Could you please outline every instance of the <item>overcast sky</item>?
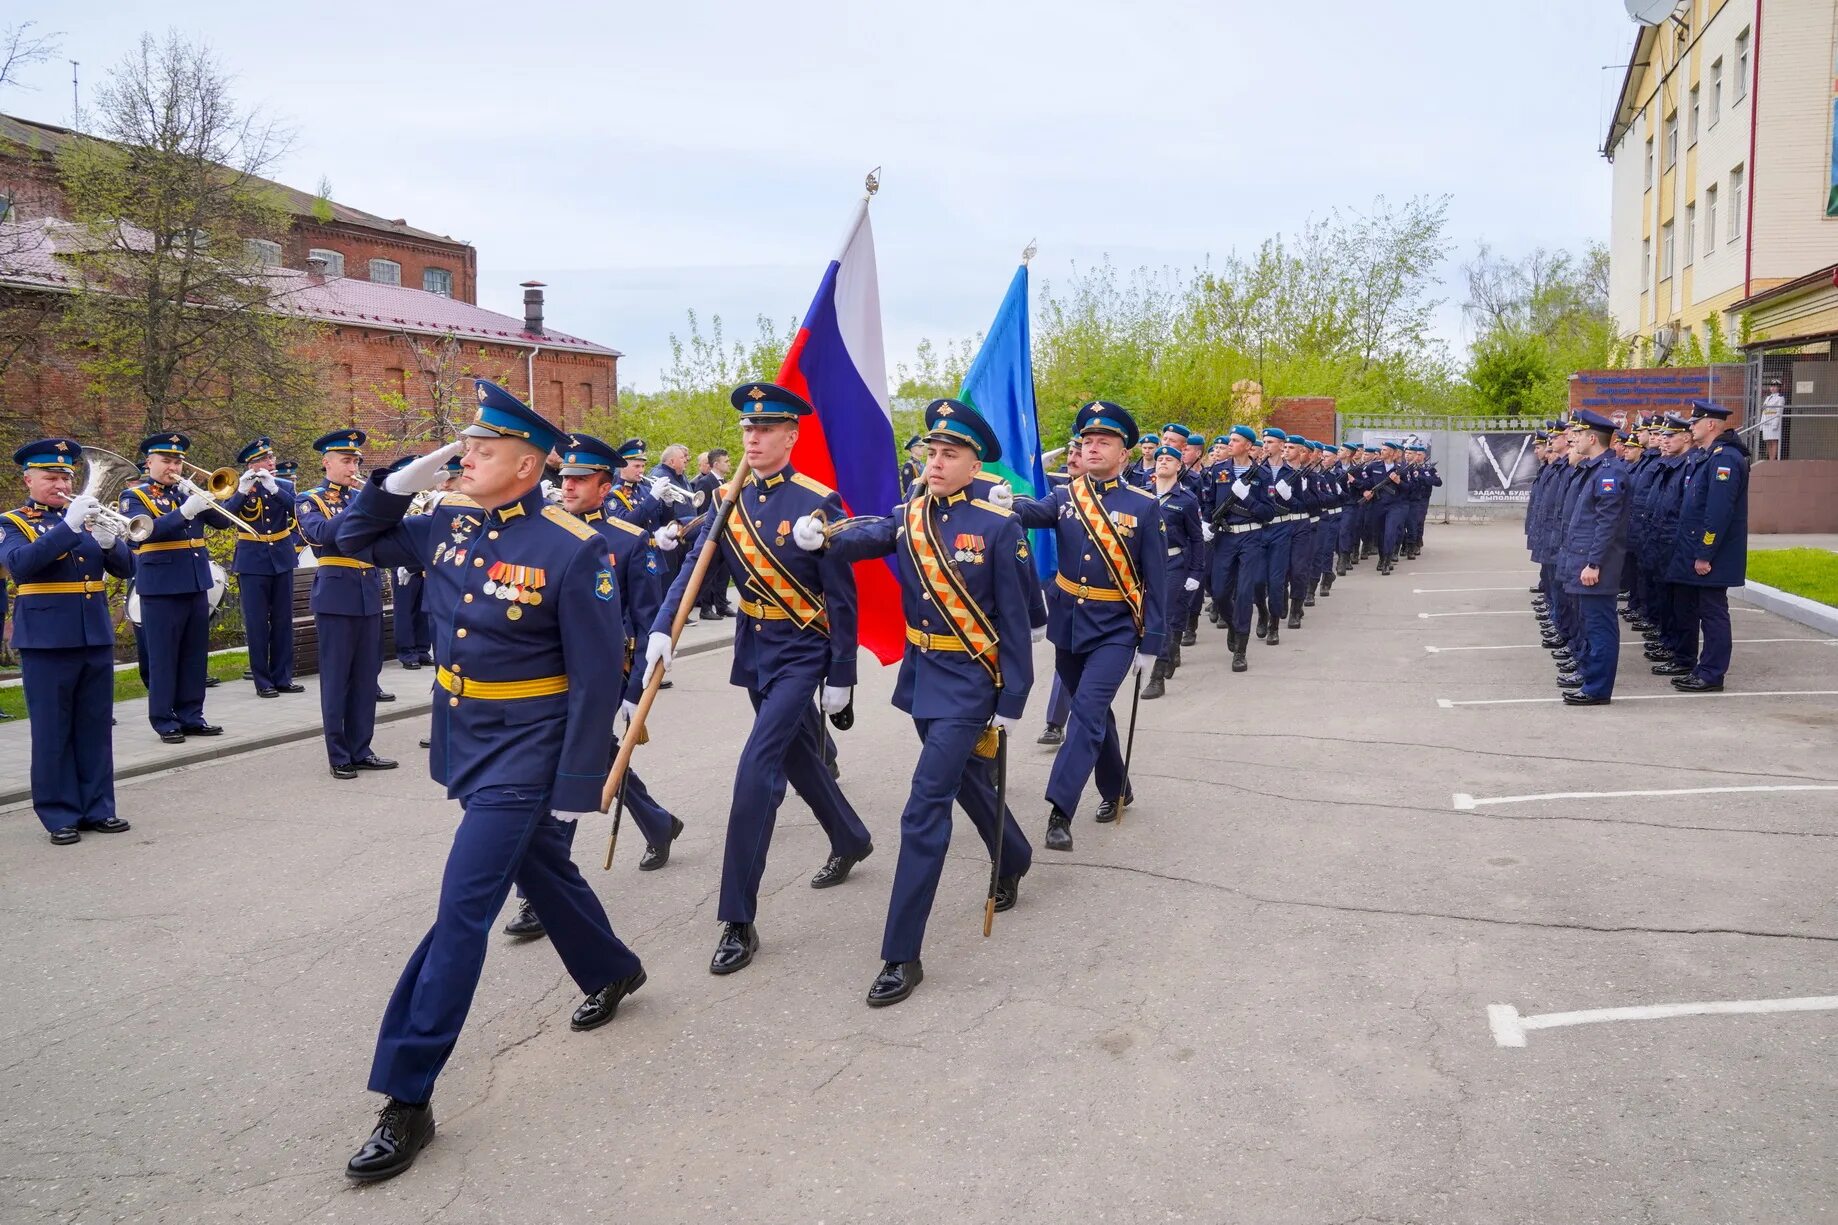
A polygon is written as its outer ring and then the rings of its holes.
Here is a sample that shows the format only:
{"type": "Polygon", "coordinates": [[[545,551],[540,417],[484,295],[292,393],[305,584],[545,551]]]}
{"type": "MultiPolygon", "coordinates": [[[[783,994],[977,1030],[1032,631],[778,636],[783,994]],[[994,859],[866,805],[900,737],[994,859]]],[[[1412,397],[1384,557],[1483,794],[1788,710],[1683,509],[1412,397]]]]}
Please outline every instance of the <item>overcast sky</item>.
{"type": "Polygon", "coordinates": [[[731,333],[751,334],[758,313],[791,321],[806,305],[870,167],[884,167],[874,214],[890,368],[922,339],[967,336],[986,327],[1025,242],[1037,237],[1036,276],[1051,279],[1109,253],[1118,264],[1190,267],[1375,195],[1448,194],[1456,256],[1448,263],[1440,328],[1453,347],[1463,348],[1458,265],[1483,237],[1510,254],[1541,245],[1576,248],[1608,231],[1608,168],[1598,149],[1634,31],[1617,0],[1320,0],[1029,4],[935,0],[931,3],[405,4],[321,8],[175,0],[164,5],[11,0],[5,22],[28,18],[61,33],[62,54],[0,95],[0,111],[68,123],[73,57],[87,92],[153,19],[209,43],[236,79],[240,98],[291,120],[298,135],[277,176],[309,190],[325,175],[339,201],[476,244],[483,305],[520,316],[520,279],[546,280],[552,325],[624,350],[620,382],[653,389],[687,308],[725,317],[731,333]]]}

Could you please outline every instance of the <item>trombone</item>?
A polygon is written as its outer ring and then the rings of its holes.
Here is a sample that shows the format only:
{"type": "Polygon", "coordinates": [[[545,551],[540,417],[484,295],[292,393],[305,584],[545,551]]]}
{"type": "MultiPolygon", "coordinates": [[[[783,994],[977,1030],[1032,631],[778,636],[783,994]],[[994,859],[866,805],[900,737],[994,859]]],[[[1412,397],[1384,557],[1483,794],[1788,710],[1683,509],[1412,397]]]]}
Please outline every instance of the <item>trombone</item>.
{"type": "Polygon", "coordinates": [[[221,505],[221,500],[236,493],[239,477],[235,468],[226,466],[208,470],[181,458],[181,467],[205,478],[205,483],[202,488],[188,476],[182,475],[176,483],[177,487],[188,495],[206,497],[210,508],[241,535],[255,537],[259,535],[221,505]]]}

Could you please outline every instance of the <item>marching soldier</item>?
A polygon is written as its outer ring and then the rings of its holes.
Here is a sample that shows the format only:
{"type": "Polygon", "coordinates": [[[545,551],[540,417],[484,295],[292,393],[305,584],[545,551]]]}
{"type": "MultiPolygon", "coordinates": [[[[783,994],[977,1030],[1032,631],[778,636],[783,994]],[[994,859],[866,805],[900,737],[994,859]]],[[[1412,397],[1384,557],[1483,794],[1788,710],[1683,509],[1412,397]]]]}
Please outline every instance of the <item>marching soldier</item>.
{"type": "Polygon", "coordinates": [[[1119,404],[1096,400],[1080,408],[1074,427],[1082,438],[1084,475],[1038,499],[1017,498],[1000,486],[991,500],[1011,504],[1025,528],[1056,528],[1059,569],[1049,607],[1048,637],[1056,647],[1055,670],[1071,696],[1071,718],[1050,775],[1045,796],[1050,805],[1045,845],[1049,850],[1070,851],[1074,845],[1069,825],[1095,769],[1101,801],[1095,819],[1108,823],[1134,799],[1109,717],[1110,706],[1126,675],[1147,670],[1161,653],[1166,629],[1166,533],[1155,497],[1121,480],[1120,472],[1139,435],[1134,420],[1119,404]]]}
{"type": "Polygon", "coordinates": [[[585,998],[570,1020],[574,1031],[592,1030],[612,1020],[622,999],[645,984],[641,962],[615,935],[602,905],[570,859],[565,825],[598,808],[619,697],[612,687],[587,682],[624,643],[619,593],[603,536],[558,507],[546,504],[540,482],[545,458],[563,436],[500,386],[480,380],[478,416],[467,429],[461,493],[442,500],[429,515],[404,518],[413,493],[433,488],[457,443],[368,482],[332,528],[339,556],[374,554],[384,564],[419,564],[429,575],[430,606],[436,621],[437,681],[431,773],[465,807],[446,865],[434,924],[409,959],[382,1019],[368,1087],[387,1096],[376,1127],[346,1168],[353,1181],[379,1181],[407,1170],[434,1132],[432,1088],[459,1036],[484,961],[490,925],[514,882],[525,890],[545,920],[552,943],[585,998]]]}
{"type": "Polygon", "coordinates": [[[295,513],[302,535],[318,559],[309,603],[316,625],[323,731],[332,777],[353,780],[360,770],[393,770],[399,763],[376,755],[372,748],[381,661],[382,580],[380,571],[370,559],[347,552],[338,541],[335,522],[349,508],[352,491],[357,488],[366,432],[355,428],[328,432],[312,444],[322,457],[323,481],[296,497],[295,513]]]}
{"type": "Polygon", "coordinates": [[[1226,435],[1227,456],[1216,468],[1212,492],[1211,522],[1215,532],[1211,583],[1215,616],[1228,633],[1228,648],[1233,652],[1232,671],[1245,672],[1253,609],[1257,604],[1256,589],[1267,567],[1262,537],[1266,524],[1275,514],[1265,469],[1255,459],[1256,433],[1249,425],[1236,425],[1226,435]]]}
{"type": "Polygon", "coordinates": [[[1559,677],[1566,705],[1601,705],[1610,702],[1619,663],[1619,625],[1615,605],[1626,548],[1629,511],[1626,466],[1613,449],[1614,422],[1587,410],[1578,410],[1569,431],[1576,460],[1575,493],[1564,527],[1556,567],[1565,594],[1573,598],[1579,625],[1570,646],[1576,669],[1559,677]]]}
{"type": "MultiPolygon", "coordinates": [[[[1319,515],[1319,497],[1312,465],[1313,444],[1303,436],[1291,434],[1283,445],[1281,453],[1284,462],[1293,473],[1294,493],[1291,504],[1300,517],[1291,522],[1289,549],[1290,562],[1287,576],[1272,576],[1271,583],[1286,583],[1285,601],[1288,629],[1300,628],[1304,614],[1304,602],[1308,597],[1309,581],[1314,569],[1315,538],[1314,527],[1319,515]]],[[[1275,642],[1275,619],[1273,613],[1271,642],[1275,642]]]]}
{"type": "MultiPolygon", "coordinates": [[[[729,576],[724,557],[718,550],[706,571],[698,602],[702,619],[708,621],[731,617],[733,613],[728,600],[729,576]]],[[[695,513],[709,512],[719,504],[721,489],[731,474],[731,456],[726,448],[714,448],[707,453],[709,470],[699,475],[693,484],[695,513]]],[[[648,629],[649,618],[635,622],[635,628],[640,631],[648,629]]]]}
{"type": "Polygon", "coordinates": [[[105,590],[105,573],[127,578],[134,572],[127,545],[103,524],[90,522],[99,505],[93,497],[72,494],[74,464],[81,452],[80,444],[68,438],[46,438],[25,444],[14,453],[28,494],[26,504],[0,515],[0,574],[9,574],[15,586],[13,645],[19,657],[31,734],[30,784],[34,810],[55,846],[77,843],[83,831],[112,833],[128,831],[130,823],[116,815],[112,759],[113,633],[105,590]]]}
{"type": "Polygon", "coordinates": [[[208,658],[209,591],[213,583],[204,539],[207,523],[202,517],[213,503],[207,492],[179,488],[190,441],[186,434],[174,432],[147,437],[138,445],[146,463],[147,481],[130,487],[121,496],[119,508],[124,515],[149,515],[155,522],[151,535],[133,547],[135,560],[134,586],[140,600],[142,656],[145,663],[150,722],[163,743],[183,744],[187,736],[217,736],[224,730],[205,721],[203,707],[208,658]]]}
{"type": "MultiPolygon", "coordinates": [[[[1151,491],[1158,501],[1166,534],[1166,608],[1177,611],[1171,617],[1171,626],[1183,624],[1188,601],[1199,590],[1204,564],[1204,542],[1198,500],[1185,484],[1182,450],[1165,444],[1156,450],[1157,472],[1151,491]]],[[[1173,627],[1166,635],[1149,682],[1142,690],[1143,700],[1160,699],[1181,658],[1181,636],[1173,627]]]]}
{"type": "MultiPolygon", "coordinates": [[[[921,945],[951,836],[953,800],[962,805],[1001,870],[994,908],[1005,911],[1016,903],[1021,878],[1031,865],[1031,847],[1005,804],[999,808],[988,761],[996,747],[978,752],[981,740],[1011,732],[1020,723],[1032,677],[1030,613],[1032,574],[1025,534],[1016,515],[974,495],[981,464],[1001,458],[1000,442],[982,417],[961,401],[940,399],[926,409],[928,459],[920,488],[895,516],[851,524],[829,542],[829,552],[848,562],[897,554],[908,640],[892,702],[914,719],[922,748],[901,822],[901,843],[881,952],[884,964],[866,996],[869,1007],[891,1005],[907,998],[922,979],[921,945]]],[[[821,550],[826,542],[820,517],[804,516],[793,527],[800,548],[821,550]]]]}
{"type": "Polygon", "coordinates": [[[1684,692],[1721,692],[1732,652],[1728,589],[1746,582],[1748,499],[1748,451],[1726,423],[1731,411],[1706,399],[1692,402],[1690,434],[1694,449],[1683,477],[1677,532],[1667,574],[1673,583],[1680,627],[1678,661],[1693,666],[1689,674],[1672,677],[1672,687],[1684,692]]]}
{"type": "Polygon", "coordinates": [[[294,580],[298,559],[296,548],[295,491],[276,474],[276,455],[269,439],[261,436],[248,444],[238,453],[237,462],[244,467],[236,492],[224,507],[247,525],[246,532],[238,534],[231,569],[237,575],[252,679],[259,697],[272,699],[282,693],[300,693],[305,688],[293,681],[294,651],[293,628],[294,580]]]}
{"type": "MultiPolygon", "coordinates": [[[[741,384],[729,397],[741,416],[745,458],[750,474],[717,541],[742,588],[729,683],[747,689],[755,720],[739,757],[726,836],[718,918],[724,926],[709,968],[712,974],[727,975],[748,966],[760,945],[755,925],[759,887],[776,818],[788,784],[805,800],[830,839],[830,857],[810,882],[814,889],[839,885],[874,848],[868,831],[839,789],[823,757],[823,731],[812,707],[815,698],[827,716],[847,707],[856,678],[856,590],[846,562],[788,546],[793,522],[815,511],[837,520],[844,514],[836,492],[793,469],[789,461],[802,418],[814,410],[798,395],[767,382],[741,384]]],[[[650,627],[644,674],[672,663],[671,624],[694,566],[684,566],[650,627]]],[[[718,522],[713,515],[698,532],[696,552],[718,522]]]]}
{"type": "Polygon", "coordinates": [[[1274,427],[1266,427],[1262,432],[1262,465],[1273,513],[1260,534],[1266,564],[1254,592],[1257,622],[1255,636],[1274,646],[1280,641],[1280,627],[1287,610],[1288,577],[1294,524],[1307,518],[1301,499],[1299,476],[1284,459],[1287,432],[1274,427]]]}
{"type": "Polygon", "coordinates": [[[1337,543],[1338,554],[1335,565],[1336,577],[1344,576],[1359,560],[1363,506],[1361,498],[1363,474],[1360,465],[1362,453],[1361,446],[1349,441],[1341,444],[1340,453],[1343,504],[1337,543]]]}

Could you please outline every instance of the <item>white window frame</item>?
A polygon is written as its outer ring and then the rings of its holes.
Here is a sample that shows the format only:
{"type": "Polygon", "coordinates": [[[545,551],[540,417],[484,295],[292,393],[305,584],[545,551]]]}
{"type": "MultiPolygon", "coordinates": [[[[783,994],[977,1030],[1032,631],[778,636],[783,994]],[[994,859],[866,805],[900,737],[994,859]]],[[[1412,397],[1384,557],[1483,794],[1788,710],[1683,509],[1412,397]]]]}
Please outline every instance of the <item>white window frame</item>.
{"type": "Polygon", "coordinates": [[[1673,221],[1662,224],[1661,232],[1660,281],[1663,282],[1673,277],[1675,270],[1675,230],[1673,221]]]}
{"type": "Polygon", "coordinates": [[[1693,266],[1695,261],[1696,231],[1696,203],[1688,203],[1685,210],[1685,224],[1683,250],[1684,254],[1684,267],[1689,268],[1693,266]]]}
{"type": "Polygon", "coordinates": [[[1745,178],[1744,167],[1738,166],[1730,172],[1730,198],[1728,212],[1728,241],[1733,243],[1741,239],[1743,223],[1743,198],[1745,187],[1745,178]]]}
{"type": "Polygon", "coordinates": [[[1652,238],[1643,238],[1641,250],[1641,283],[1640,288],[1643,293],[1649,291],[1652,286],[1652,238]]]}
{"type": "Polygon", "coordinates": [[[1704,197],[1705,203],[1705,229],[1706,239],[1704,253],[1707,257],[1714,253],[1717,239],[1716,232],[1718,209],[1718,187],[1713,184],[1706,188],[1704,197]]]}
{"type": "Polygon", "coordinates": [[[451,299],[453,278],[451,270],[443,268],[429,267],[423,269],[423,291],[446,297],[451,299]],[[444,280],[444,285],[440,288],[430,287],[430,279],[444,280]]]}
{"type": "Polygon", "coordinates": [[[1748,91],[1748,74],[1750,58],[1750,31],[1745,28],[1737,37],[1735,43],[1735,66],[1732,80],[1733,92],[1732,104],[1739,103],[1746,98],[1748,91]]]}
{"type": "Polygon", "coordinates": [[[1700,107],[1700,86],[1693,86],[1689,93],[1688,127],[1687,132],[1687,148],[1697,145],[1699,135],[1700,107]]]}
{"type": "Polygon", "coordinates": [[[1662,172],[1672,170],[1678,161],[1678,115],[1676,109],[1663,120],[1664,150],[1662,172]]]}
{"type": "Polygon", "coordinates": [[[1710,67],[1711,85],[1707,126],[1714,128],[1720,120],[1722,93],[1723,60],[1719,56],[1710,67]]]}
{"type": "Polygon", "coordinates": [[[283,260],[283,251],[280,243],[271,240],[255,238],[246,238],[245,245],[249,255],[264,267],[280,267],[283,260]]]}
{"type": "Polygon", "coordinates": [[[313,248],[308,251],[308,258],[319,257],[326,261],[325,275],[340,277],[345,275],[343,254],[337,250],[313,248]]]}
{"type": "Polygon", "coordinates": [[[396,261],[379,258],[373,258],[368,261],[368,279],[374,283],[397,286],[401,284],[402,265],[396,261]],[[380,269],[386,272],[385,277],[379,278],[378,273],[380,269]]]}

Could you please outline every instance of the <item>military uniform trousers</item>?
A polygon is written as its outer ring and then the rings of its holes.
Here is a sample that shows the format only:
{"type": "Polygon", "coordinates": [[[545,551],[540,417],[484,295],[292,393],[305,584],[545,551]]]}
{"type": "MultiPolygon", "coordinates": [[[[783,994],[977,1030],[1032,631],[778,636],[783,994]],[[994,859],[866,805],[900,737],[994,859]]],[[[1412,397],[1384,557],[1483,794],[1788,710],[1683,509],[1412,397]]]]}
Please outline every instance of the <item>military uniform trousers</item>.
{"type": "Polygon", "coordinates": [[[601,903],[569,857],[569,828],[549,813],[550,793],[545,786],[487,786],[464,797],[464,812],[444,869],[435,922],[411,956],[392,994],[382,1019],[368,1088],[407,1102],[425,1103],[460,1034],[482,971],[490,930],[514,882],[530,896],[565,967],[584,995],[639,972],[640,960],[616,937],[601,903]]]}
{"type": "Polygon", "coordinates": [[[1339,553],[1352,554],[1358,550],[1360,542],[1360,531],[1365,509],[1361,502],[1355,501],[1344,508],[1342,513],[1338,518],[1339,528],[1337,545],[1339,553]]]}
{"type": "Polygon", "coordinates": [[[253,684],[259,689],[277,689],[293,682],[294,661],[293,611],[296,573],[292,570],[276,574],[239,574],[238,584],[253,684]]]}
{"type": "Polygon", "coordinates": [[[1399,493],[1383,505],[1380,532],[1380,550],[1383,555],[1395,559],[1405,538],[1411,507],[1403,494],[1399,493]]]}
{"type": "Polygon", "coordinates": [[[367,616],[314,613],[317,632],[322,720],[329,762],[334,766],[350,765],[372,755],[382,640],[380,615],[367,616]]]}
{"type": "Polygon", "coordinates": [[[1316,524],[1308,520],[1299,520],[1291,524],[1290,563],[1287,577],[1289,602],[1299,607],[1308,594],[1311,581],[1317,573],[1316,554],[1316,524]]]}
{"type": "Polygon", "coordinates": [[[1727,588],[1678,583],[1671,585],[1678,628],[1676,659],[1693,667],[1693,676],[1712,683],[1723,683],[1732,657],[1732,632],[1727,588]]]}
{"type": "Polygon", "coordinates": [[[1169,628],[1164,637],[1160,659],[1171,659],[1180,643],[1182,630],[1185,624],[1190,595],[1195,594],[1186,591],[1185,582],[1190,575],[1184,563],[1177,569],[1173,568],[1179,558],[1170,558],[1170,567],[1164,585],[1164,608],[1169,610],[1169,628]]]}
{"type": "Polygon", "coordinates": [[[1265,563],[1264,538],[1267,529],[1260,526],[1248,531],[1235,532],[1229,527],[1220,529],[1214,540],[1215,551],[1211,576],[1211,590],[1216,608],[1227,621],[1230,628],[1247,635],[1251,627],[1256,587],[1262,580],[1265,563]]]}
{"type": "Polygon", "coordinates": [[[1335,568],[1335,554],[1340,546],[1340,533],[1344,512],[1337,509],[1325,512],[1315,526],[1316,550],[1315,578],[1325,578],[1331,575],[1335,568]]]}
{"type": "Polygon", "coordinates": [[[1576,641],[1581,650],[1575,655],[1581,692],[1590,697],[1612,697],[1617,672],[1620,642],[1615,592],[1608,591],[1603,594],[1570,596],[1578,608],[1581,634],[1576,641]]]}
{"type": "Polygon", "coordinates": [[[31,734],[30,784],[35,813],[48,831],[103,824],[116,816],[112,757],[113,659],[109,646],[58,649],[18,649],[31,734]]]}
{"type": "Polygon", "coordinates": [[[919,959],[924,933],[952,835],[952,802],[964,808],[993,860],[998,837],[1001,841],[1001,869],[1003,876],[1023,876],[1031,866],[1032,848],[1006,805],[997,813],[992,762],[973,756],[974,746],[987,725],[982,719],[915,719],[915,727],[923,744],[901,820],[901,840],[881,952],[884,961],[909,961],[919,959]]]}
{"type": "Polygon", "coordinates": [[[1279,620],[1286,616],[1288,599],[1288,577],[1290,573],[1292,546],[1294,539],[1293,528],[1298,521],[1282,522],[1271,521],[1260,532],[1248,534],[1262,536],[1265,562],[1255,588],[1255,602],[1274,620],[1279,620]]]}
{"type": "Polygon", "coordinates": [[[1071,695],[1071,710],[1064,741],[1055,756],[1044,798],[1069,817],[1074,815],[1086,786],[1095,773],[1100,799],[1117,800],[1128,786],[1110,707],[1128,672],[1136,650],[1133,643],[1107,643],[1082,653],[1056,648],[1055,671],[1071,695]]]}
{"type": "Polygon", "coordinates": [[[432,619],[426,608],[426,577],[420,572],[410,571],[408,582],[394,582],[394,624],[396,657],[401,662],[418,661],[424,663],[432,662],[432,619]]]}
{"type": "Polygon", "coordinates": [[[1053,678],[1046,715],[1046,722],[1051,725],[1064,728],[1070,714],[1070,693],[1057,675],[1053,678]]]}
{"type": "Polygon", "coordinates": [[[140,595],[141,625],[147,674],[149,719],[155,731],[163,735],[204,724],[203,709],[207,671],[209,605],[205,591],[173,595],[140,595]]]}
{"type": "Polygon", "coordinates": [[[759,889],[775,824],[788,784],[805,801],[828,836],[831,855],[860,856],[871,844],[870,834],[832,778],[824,757],[823,730],[813,701],[822,677],[814,667],[810,672],[782,674],[763,690],[747,689],[756,719],[739,755],[726,836],[718,918],[721,922],[754,922],[759,889]]]}
{"type": "Polygon", "coordinates": [[[1428,498],[1414,502],[1410,521],[1411,525],[1409,541],[1413,548],[1420,549],[1423,542],[1425,528],[1430,507],[1428,498]]]}
{"type": "MultiPolygon", "coordinates": [[[[664,846],[670,844],[672,815],[653,797],[635,771],[629,767],[623,779],[625,812],[630,816],[649,846],[664,846]]],[[[565,844],[570,853],[578,822],[564,822],[565,844]]],[[[516,890],[518,898],[530,897],[520,884],[516,890]]],[[[614,752],[616,757],[617,745],[615,741],[614,752]]]]}

